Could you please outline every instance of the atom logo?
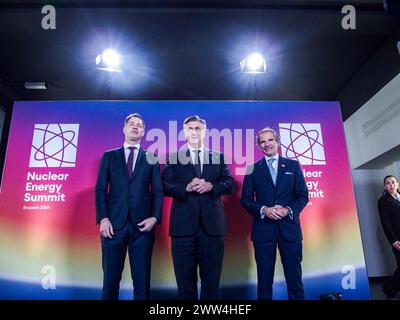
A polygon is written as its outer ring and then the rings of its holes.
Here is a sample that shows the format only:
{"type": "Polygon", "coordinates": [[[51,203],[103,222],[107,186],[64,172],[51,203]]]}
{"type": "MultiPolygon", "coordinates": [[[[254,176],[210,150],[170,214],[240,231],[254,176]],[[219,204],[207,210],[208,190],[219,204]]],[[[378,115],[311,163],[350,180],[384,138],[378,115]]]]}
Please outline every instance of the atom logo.
{"type": "Polygon", "coordinates": [[[290,159],[294,159],[298,161],[303,165],[324,165],[326,164],[321,128],[320,124],[316,123],[312,124],[296,123],[279,123],[279,130],[281,138],[281,143],[282,155],[290,159]]]}
{"type": "Polygon", "coordinates": [[[30,159],[29,167],[75,167],[77,146],[79,128],[79,124],[35,124],[30,159]]]}

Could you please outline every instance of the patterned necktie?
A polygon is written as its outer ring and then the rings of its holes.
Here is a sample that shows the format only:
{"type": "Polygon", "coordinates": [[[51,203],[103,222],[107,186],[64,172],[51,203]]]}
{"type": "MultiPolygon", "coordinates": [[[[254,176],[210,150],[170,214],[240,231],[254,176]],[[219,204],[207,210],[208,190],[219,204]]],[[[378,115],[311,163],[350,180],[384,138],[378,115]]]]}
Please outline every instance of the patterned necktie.
{"type": "Polygon", "coordinates": [[[136,149],[136,147],[128,147],[128,148],[130,151],[127,162],[127,166],[129,175],[129,179],[132,175],[133,171],[133,169],[134,153],[136,149]]]}
{"type": "Polygon", "coordinates": [[[275,170],[272,165],[275,160],[275,158],[271,158],[269,159],[268,160],[268,165],[269,171],[271,175],[274,185],[276,185],[276,181],[277,175],[275,170]]]}
{"type": "Polygon", "coordinates": [[[202,151],[198,150],[194,150],[193,152],[195,153],[194,164],[196,175],[199,179],[201,176],[201,170],[200,153],[202,151]]]}

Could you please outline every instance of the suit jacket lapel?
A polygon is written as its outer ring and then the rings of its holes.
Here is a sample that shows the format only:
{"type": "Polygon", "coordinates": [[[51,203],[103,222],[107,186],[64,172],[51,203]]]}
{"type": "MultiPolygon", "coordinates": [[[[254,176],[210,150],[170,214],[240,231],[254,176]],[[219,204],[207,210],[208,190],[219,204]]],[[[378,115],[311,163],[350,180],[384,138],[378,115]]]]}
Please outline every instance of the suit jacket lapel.
{"type": "Polygon", "coordinates": [[[141,148],[139,148],[139,151],[136,160],[134,170],[132,174],[131,179],[132,180],[134,179],[137,173],[140,168],[141,165],[144,160],[145,156],[145,151],[141,148]]]}
{"type": "Polygon", "coordinates": [[[119,158],[121,166],[123,167],[125,174],[127,178],[128,180],[129,178],[129,177],[127,165],[125,157],[125,152],[124,147],[117,149],[118,158],[119,158]]]}
{"type": "Polygon", "coordinates": [[[277,174],[276,185],[277,187],[284,174],[285,170],[286,163],[285,159],[280,156],[279,156],[278,161],[277,174]]]}
{"type": "Polygon", "coordinates": [[[203,164],[202,177],[205,178],[206,178],[208,173],[211,168],[211,164],[213,163],[212,152],[210,149],[204,148],[205,152],[203,160],[203,164]]]}
{"type": "MultiPolygon", "coordinates": [[[[189,148],[186,147],[186,148],[182,150],[182,152],[184,156],[182,156],[182,160],[185,156],[189,159],[189,162],[187,163],[182,163],[182,165],[188,165],[191,170],[194,178],[195,176],[196,178],[196,171],[194,165],[192,161],[192,159],[189,148]]],[[[179,158],[178,161],[179,163],[179,158]]]]}
{"type": "Polygon", "coordinates": [[[263,157],[259,162],[260,167],[261,165],[261,170],[265,176],[271,184],[272,185],[274,185],[267,163],[265,159],[265,157],[263,157]]]}

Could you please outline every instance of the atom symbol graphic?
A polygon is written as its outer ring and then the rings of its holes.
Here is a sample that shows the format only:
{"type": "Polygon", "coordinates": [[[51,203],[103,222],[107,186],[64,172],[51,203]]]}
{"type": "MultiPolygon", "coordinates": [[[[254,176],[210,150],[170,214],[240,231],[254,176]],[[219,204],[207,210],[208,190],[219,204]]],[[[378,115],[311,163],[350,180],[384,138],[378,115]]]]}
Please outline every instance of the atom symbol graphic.
{"type": "Polygon", "coordinates": [[[279,127],[282,136],[285,136],[288,143],[287,145],[281,144],[285,152],[284,156],[290,159],[295,159],[302,163],[313,164],[325,164],[325,159],[323,151],[323,146],[320,141],[322,137],[320,139],[320,132],[315,129],[307,129],[304,125],[300,123],[295,127],[299,128],[296,131],[292,122],[289,127],[279,127]]]}
{"type": "Polygon", "coordinates": [[[61,167],[75,164],[75,161],[69,161],[70,159],[66,160],[68,154],[72,151],[76,151],[77,147],[74,141],[76,134],[74,130],[63,130],[60,124],[52,125],[52,130],[49,130],[50,124],[47,124],[45,128],[41,128],[35,127],[34,131],[34,135],[40,134],[42,137],[39,146],[34,144],[32,146],[34,151],[33,158],[36,161],[45,163],[45,167],[61,167]]]}

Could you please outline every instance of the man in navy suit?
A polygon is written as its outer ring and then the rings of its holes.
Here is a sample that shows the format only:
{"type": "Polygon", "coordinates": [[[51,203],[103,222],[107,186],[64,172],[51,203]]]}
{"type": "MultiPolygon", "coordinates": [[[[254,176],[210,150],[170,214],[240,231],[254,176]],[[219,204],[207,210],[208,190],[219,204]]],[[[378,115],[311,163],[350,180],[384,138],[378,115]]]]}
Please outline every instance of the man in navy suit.
{"type": "Polygon", "coordinates": [[[272,128],[264,128],[257,135],[257,144],[265,155],[262,159],[250,166],[244,179],[241,200],[241,204],[253,217],[253,222],[251,238],[254,248],[257,267],[258,287],[257,293],[260,300],[272,300],[272,289],[276,257],[276,246],[279,249],[288,291],[289,300],[304,300],[304,294],[301,265],[302,257],[302,234],[299,217],[300,213],[308,202],[308,190],[299,163],[296,161],[285,158],[278,155],[278,147],[280,143],[279,135],[272,128]]]}
{"type": "Polygon", "coordinates": [[[169,233],[171,238],[173,265],[178,288],[179,299],[190,300],[197,300],[197,273],[199,268],[201,283],[201,289],[200,300],[214,300],[219,298],[219,287],[222,268],[224,249],[224,237],[226,233],[226,219],[223,204],[220,197],[225,194],[230,194],[234,192],[234,183],[228,167],[225,163],[223,154],[205,148],[204,143],[206,124],[205,120],[201,119],[197,116],[190,116],[184,122],[184,133],[189,145],[177,153],[170,155],[168,162],[163,172],[163,182],[165,195],[173,198],[170,216],[170,224],[169,233]]]}
{"type": "Polygon", "coordinates": [[[105,152],[101,161],[96,187],[96,223],[100,225],[103,275],[103,289],[102,296],[103,300],[118,299],[119,295],[119,288],[127,250],[128,251],[134,290],[134,300],[141,300],[149,299],[150,287],[151,259],[154,240],[154,226],[161,221],[163,195],[160,168],[156,157],[152,154],[143,150],[139,144],[144,134],[145,122],[139,114],[135,113],[127,116],[124,123],[123,132],[125,136],[125,141],[123,147],[105,152]]]}

